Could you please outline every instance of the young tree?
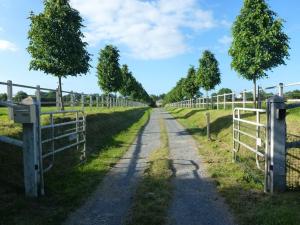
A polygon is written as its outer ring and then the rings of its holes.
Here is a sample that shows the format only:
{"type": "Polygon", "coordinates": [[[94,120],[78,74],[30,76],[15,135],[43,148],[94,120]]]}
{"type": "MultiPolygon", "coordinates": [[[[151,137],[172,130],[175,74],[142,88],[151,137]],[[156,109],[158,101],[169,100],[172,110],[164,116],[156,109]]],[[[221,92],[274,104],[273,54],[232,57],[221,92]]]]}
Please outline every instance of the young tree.
{"type": "Polygon", "coordinates": [[[197,72],[197,76],[198,82],[203,89],[207,92],[215,88],[215,86],[221,83],[221,79],[220,76],[221,76],[218,65],[218,62],[215,57],[214,54],[207,50],[205,52],[204,50],[202,57],[199,61],[199,68],[197,72]]]}
{"type": "Polygon", "coordinates": [[[107,93],[116,92],[120,90],[122,82],[122,76],[120,67],[119,62],[119,50],[115,47],[111,45],[106,45],[105,48],[100,51],[99,56],[99,62],[97,68],[98,79],[98,83],[102,90],[107,93]]]}
{"type": "Polygon", "coordinates": [[[253,93],[254,105],[256,105],[256,81],[259,79],[267,76],[266,72],[273,68],[285,63],[285,59],[289,56],[288,49],[289,51],[289,38],[283,31],[283,21],[278,17],[276,13],[271,10],[264,0],[244,0],[244,5],[240,12],[240,13],[233,25],[232,29],[233,41],[229,53],[232,57],[231,67],[235,70],[245,79],[253,81],[254,89],[253,93]]]}
{"type": "Polygon", "coordinates": [[[7,101],[7,94],[5,93],[1,94],[0,95],[0,101],[7,101]]]}
{"type": "Polygon", "coordinates": [[[83,21],[78,11],[70,7],[69,0],[48,0],[44,2],[44,11],[38,15],[34,15],[32,11],[29,18],[31,21],[30,29],[28,34],[29,42],[28,51],[32,57],[30,64],[30,69],[43,71],[47,74],[50,74],[58,77],[59,83],[60,96],[62,105],[62,109],[64,109],[62,94],[61,79],[70,76],[75,76],[88,73],[90,56],[86,49],[87,43],[82,40],[84,36],[80,29],[83,27],[82,22],[83,21]]]}
{"type": "Polygon", "coordinates": [[[195,66],[191,66],[188,71],[188,73],[184,83],[183,84],[183,91],[185,96],[190,99],[191,98],[193,98],[197,93],[199,89],[200,88],[198,83],[196,79],[196,71],[194,67],[195,66]]]}
{"type": "Polygon", "coordinates": [[[24,99],[28,97],[28,94],[26,92],[22,91],[18,91],[14,97],[13,100],[16,102],[20,102],[24,99]]]}
{"type": "Polygon", "coordinates": [[[121,86],[119,91],[122,95],[126,97],[126,96],[130,96],[133,89],[134,89],[133,84],[134,86],[133,76],[131,72],[132,71],[129,71],[128,67],[125,63],[125,65],[122,65],[121,70],[122,80],[121,86]]]}
{"type": "Polygon", "coordinates": [[[232,90],[228,88],[222,88],[218,91],[218,95],[228,94],[232,93],[232,90]]]}

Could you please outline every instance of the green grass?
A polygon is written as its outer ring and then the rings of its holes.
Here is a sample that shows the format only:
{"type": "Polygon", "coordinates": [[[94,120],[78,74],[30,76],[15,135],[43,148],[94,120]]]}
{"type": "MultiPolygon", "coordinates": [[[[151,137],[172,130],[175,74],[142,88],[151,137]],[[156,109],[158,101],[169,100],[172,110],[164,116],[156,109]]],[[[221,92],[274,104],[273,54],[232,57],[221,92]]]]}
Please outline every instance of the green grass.
{"type": "MultiPolygon", "coordinates": [[[[24,193],[22,171],[22,156],[21,151],[2,143],[0,145],[0,179],[1,183],[0,190],[0,224],[7,225],[13,224],[32,225],[48,225],[61,224],[70,211],[80,206],[85,198],[91,194],[109,170],[122,156],[128,149],[136,137],[141,128],[146,124],[149,118],[150,110],[146,108],[113,108],[115,109],[87,110],[87,162],[81,166],[70,165],[69,161],[73,156],[71,150],[57,155],[53,169],[45,175],[45,179],[46,195],[37,199],[29,199],[24,197],[24,193]]],[[[21,128],[8,121],[5,110],[0,109],[0,135],[8,135],[14,137],[20,137],[21,128]]]]}
{"type": "MultiPolygon", "coordinates": [[[[227,203],[229,204],[237,219],[239,224],[243,225],[294,225],[299,224],[300,218],[300,197],[299,192],[276,193],[273,195],[263,194],[262,173],[254,167],[254,155],[242,148],[239,153],[242,163],[232,163],[232,110],[210,110],[211,118],[211,125],[212,141],[208,141],[206,135],[206,125],[205,114],[207,111],[195,109],[175,109],[169,108],[168,110],[189,131],[200,144],[199,152],[202,156],[208,172],[214,179],[219,192],[225,197],[227,203]]],[[[287,121],[288,133],[299,134],[299,129],[300,113],[299,109],[293,109],[288,111],[287,121]]],[[[253,119],[253,115],[246,115],[249,119],[253,119]]]]}
{"type": "Polygon", "coordinates": [[[167,212],[171,198],[172,194],[171,178],[173,173],[172,170],[172,164],[169,155],[168,135],[166,129],[164,122],[161,119],[160,123],[161,131],[161,147],[150,154],[149,159],[150,167],[146,169],[143,177],[139,185],[134,199],[134,203],[127,224],[130,225],[162,225],[167,223],[167,212]]]}

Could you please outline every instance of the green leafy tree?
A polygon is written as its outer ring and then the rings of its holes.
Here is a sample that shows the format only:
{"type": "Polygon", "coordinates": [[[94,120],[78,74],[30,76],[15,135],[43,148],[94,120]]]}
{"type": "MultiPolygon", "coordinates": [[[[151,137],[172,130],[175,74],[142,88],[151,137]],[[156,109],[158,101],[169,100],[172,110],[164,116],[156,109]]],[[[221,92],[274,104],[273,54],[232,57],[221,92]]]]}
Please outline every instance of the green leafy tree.
{"type": "Polygon", "coordinates": [[[197,72],[197,76],[198,82],[203,89],[207,92],[215,88],[215,86],[221,83],[221,76],[218,65],[218,62],[215,57],[213,53],[207,50],[205,52],[204,50],[202,57],[199,61],[199,68],[197,72]]]}
{"type": "Polygon", "coordinates": [[[189,98],[189,99],[194,97],[197,93],[199,89],[199,85],[196,78],[196,71],[194,67],[195,66],[191,66],[188,71],[188,73],[184,83],[183,84],[183,90],[185,97],[189,98]]]}
{"type": "Polygon", "coordinates": [[[0,101],[7,101],[7,94],[5,93],[1,94],[0,95],[0,101]]]}
{"type": "Polygon", "coordinates": [[[253,93],[254,105],[256,105],[256,82],[257,80],[267,76],[267,72],[273,68],[285,63],[285,59],[289,56],[288,49],[289,51],[289,38],[283,31],[283,21],[278,17],[276,13],[272,11],[264,0],[244,0],[244,4],[239,15],[233,25],[232,29],[233,41],[229,51],[229,53],[232,57],[231,67],[235,70],[245,79],[253,81],[254,89],[253,93]]]}
{"type": "Polygon", "coordinates": [[[122,83],[122,75],[119,63],[119,51],[116,47],[111,45],[106,45],[105,48],[100,51],[99,56],[99,62],[97,68],[98,79],[98,83],[102,90],[107,93],[116,92],[120,90],[122,83]]]}
{"type": "Polygon", "coordinates": [[[135,82],[131,71],[129,71],[129,69],[127,65],[125,64],[126,65],[122,65],[121,70],[122,79],[122,83],[119,91],[122,95],[126,97],[131,95],[132,91],[134,88],[135,82]]]}
{"type": "Polygon", "coordinates": [[[75,76],[88,73],[90,56],[86,49],[87,43],[82,40],[84,36],[80,29],[83,27],[82,22],[83,21],[78,11],[72,8],[69,3],[69,0],[44,0],[44,10],[42,13],[35,15],[32,11],[29,18],[31,21],[30,29],[28,34],[29,42],[28,51],[32,57],[30,64],[30,69],[43,71],[48,74],[58,77],[59,83],[60,96],[62,104],[62,109],[64,108],[63,104],[62,95],[61,79],[70,76],[75,76]]]}
{"type": "Polygon", "coordinates": [[[218,95],[228,94],[232,93],[232,90],[228,88],[222,88],[218,91],[218,95]]]}
{"type": "Polygon", "coordinates": [[[16,102],[20,102],[24,99],[28,97],[28,94],[26,92],[22,91],[18,91],[14,97],[13,100],[16,102]]]}

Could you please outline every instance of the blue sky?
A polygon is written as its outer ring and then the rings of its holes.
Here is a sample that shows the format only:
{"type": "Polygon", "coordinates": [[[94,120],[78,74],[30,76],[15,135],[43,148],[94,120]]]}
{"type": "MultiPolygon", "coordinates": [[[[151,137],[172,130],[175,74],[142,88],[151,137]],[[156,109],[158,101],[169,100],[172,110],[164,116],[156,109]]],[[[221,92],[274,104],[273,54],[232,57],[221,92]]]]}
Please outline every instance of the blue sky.
{"type": "MultiPolygon", "coordinates": [[[[93,55],[92,68],[88,74],[80,77],[63,79],[63,89],[91,93],[99,93],[95,68],[97,64],[98,52],[107,42],[118,46],[121,52],[121,64],[128,64],[134,75],[143,85],[149,94],[158,94],[168,92],[181,77],[185,76],[190,65],[198,66],[198,60],[203,50],[208,49],[214,52],[219,63],[222,76],[222,84],[216,88],[227,87],[237,91],[251,88],[251,83],[240,78],[230,67],[231,58],[227,54],[230,43],[231,37],[231,26],[243,4],[243,0],[155,0],[151,1],[133,0],[71,0],[72,6],[79,10],[84,19],[86,39],[89,44],[88,51],[93,55]]],[[[57,87],[57,79],[41,72],[27,70],[30,58],[26,50],[28,44],[27,33],[29,26],[28,16],[30,11],[37,13],[43,9],[43,0],[0,0],[0,81],[12,80],[17,83],[53,88],[57,87]]],[[[275,12],[286,21],[285,26],[285,31],[290,38],[290,58],[285,66],[280,66],[269,73],[269,78],[259,81],[260,85],[267,86],[282,82],[286,83],[300,81],[300,68],[299,64],[300,54],[300,21],[299,17],[300,7],[300,0],[269,0],[268,3],[275,12]]],[[[0,93],[5,91],[0,87],[0,93]]]]}

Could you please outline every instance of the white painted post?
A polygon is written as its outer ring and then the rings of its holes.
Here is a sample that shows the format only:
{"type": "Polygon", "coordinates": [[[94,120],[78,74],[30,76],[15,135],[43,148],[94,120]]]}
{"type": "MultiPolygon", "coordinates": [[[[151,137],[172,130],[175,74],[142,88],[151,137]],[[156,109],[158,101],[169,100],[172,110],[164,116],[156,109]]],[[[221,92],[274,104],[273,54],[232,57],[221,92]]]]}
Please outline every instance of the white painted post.
{"type": "Polygon", "coordinates": [[[244,90],[243,93],[243,108],[246,108],[246,90],[244,90]]]}
{"type": "Polygon", "coordinates": [[[207,125],[207,139],[210,140],[211,140],[210,129],[210,114],[211,113],[207,112],[204,114],[206,115],[207,125]]]}
{"type": "Polygon", "coordinates": [[[268,137],[270,144],[268,151],[267,170],[268,170],[267,185],[271,193],[274,191],[286,191],[286,122],[285,118],[286,114],[286,108],[283,97],[274,95],[273,97],[269,98],[267,102],[268,124],[270,128],[268,137]]]}
{"type": "MultiPolygon", "coordinates": [[[[7,99],[8,103],[13,103],[13,85],[11,80],[8,80],[7,83],[7,99]]],[[[14,120],[12,119],[14,119],[13,110],[10,106],[8,109],[10,119],[14,120]]]]}
{"type": "Polygon", "coordinates": [[[90,95],[89,98],[89,105],[91,109],[93,105],[92,95],[90,95]]]}
{"type": "Polygon", "coordinates": [[[40,132],[40,110],[39,103],[33,100],[32,104],[35,112],[35,123],[23,123],[23,152],[24,174],[24,178],[25,190],[26,196],[31,197],[38,197],[39,194],[44,194],[43,187],[43,173],[41,169],[42,167],[42,163],[41,159],[42,159],[41,153],[40,132]]]}
{"type": "Polygon", "coordinates": [[[234,109],[235,101],[235,94],[236,93],[232,92],[232,111],[234,109]]]}
{"type": "Polygon", "coordinates": [[[279,96],[282,97],[284,97],[283,90],[283,83],[279,83],[278,88],[279,92],[279,96]]]}
{"type": "Polygon", "coordinates": [[[85,97],[83,92],[81,95],[81,99],[82,109],[84,109],[85,105],[85,97]]]}
{"type": "Polygon", "coordinates": [[[223,99],[223,107],[225,111],[226,108],[226,94],[224,94],[223,99]]]}
{"type": "Polygon", "coordinates": [[[217,95],[217,110],[219,110],[219,95],[217,95]]]}
{"type": "Polygon", "coordinates": [[[96,106],[98,109],[99,105],[99,95],[97,93],[96,98],[96,106]]]}
{"type": "Polygon", "coordinates": [[[56,91],[56,107],[59,108],[60,108],[59,99],[59,92],[57,88],[56,91]]]}
{"type": "Polygon", "coordinates": [[[71,102],[70,103],[71,107],[74,107],[74,94],[72,90],[70,96],[71,99],[70,100],[71,102]]]}

